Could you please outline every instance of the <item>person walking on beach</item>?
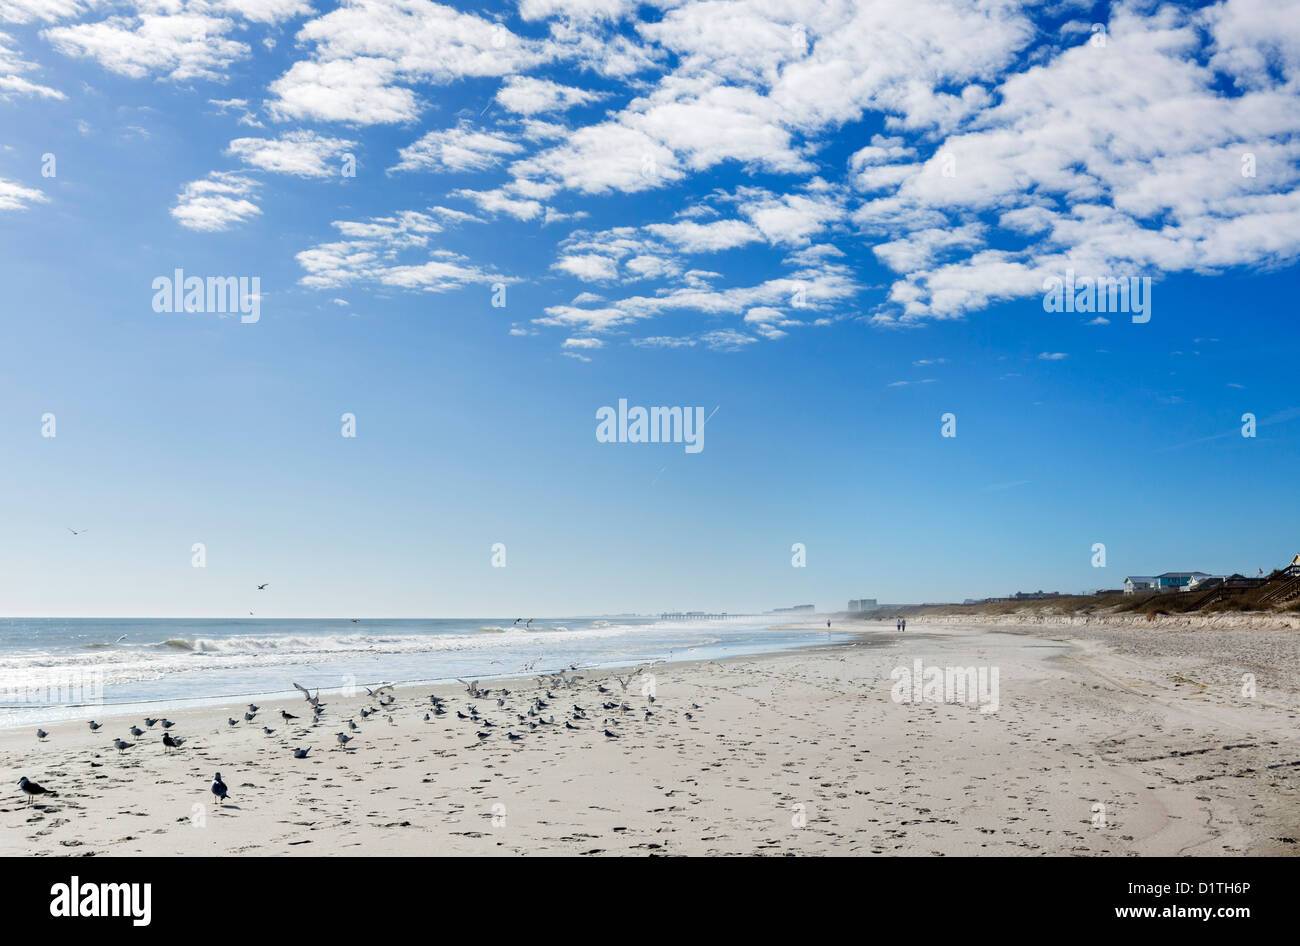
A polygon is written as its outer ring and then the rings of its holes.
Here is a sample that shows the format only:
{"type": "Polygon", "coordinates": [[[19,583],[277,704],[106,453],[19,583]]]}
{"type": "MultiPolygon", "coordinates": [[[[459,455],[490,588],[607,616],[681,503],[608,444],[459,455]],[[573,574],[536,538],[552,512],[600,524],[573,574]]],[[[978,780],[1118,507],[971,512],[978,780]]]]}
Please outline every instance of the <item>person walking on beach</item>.
{"type": "Polygon", "coordinates": [[[905,633],[906,627],[906,619],[901,617],[900,621],[901,627],[901,631],[905,633]]]}
{"type": "Polygon", "coordinates": [[[901,633],[902,627],[902,621],[900,617],[896,617],[896,631],[901,633]]]}

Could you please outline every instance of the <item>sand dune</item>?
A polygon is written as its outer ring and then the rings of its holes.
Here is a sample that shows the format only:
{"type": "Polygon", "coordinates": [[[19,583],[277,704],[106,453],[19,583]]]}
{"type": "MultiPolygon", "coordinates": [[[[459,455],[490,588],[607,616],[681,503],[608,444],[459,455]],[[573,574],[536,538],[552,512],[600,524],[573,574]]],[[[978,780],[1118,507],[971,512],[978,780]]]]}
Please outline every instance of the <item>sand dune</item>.
{"type": "MultiPolygon", "coordinates": [[[[0,809],[0,853],[53,855],[210,854],[519,854],[682,855],[792,854],[1202,855],[1295,853],[1300,824],[1296,675],[1277,665],[1274,651],[1295,654],[1294,635],[1286,631],[1235,632],[1236,646],[1189,632],[1172,644],[1164,633],[1113,627],[1082,637],[1076,628],[995,630],[987,627],[914,624],[901,636],[889,625],[867,630],[859,642],[783,654],[654,667],[657,701],[651,706],[635,683],[626,695],[605,671],[581,689],[554,694],[555,727],[526,728],[491,698],[470,700],[459,686],[398,690],[398,703],[367,721],[358,714],[373,699],[332,697],[321,725],[283,725],[280,705],[310,722],[301,700],[265,704],[253,725],[242,721],[243,705],[169,713],[187,746],[166,756],[156,729],[120,757],[110,743],[137,720],[111,719],[94,735],[83,722],[48,724],[49,740],[39,744],[30,728],[0,733],[0,766],[9,782],[0,809]],[[929,665],[998,667],[1000,695],[996,713],[967,704],[894,702],[890,672],[917,659],[929,665]],[[498,725],[484,743],[454,712],[470,701],[498,725]],[[28,807],[16,783],[24,774],[61,794],[28,807]],[[348,750],[337,749],[333,736],[351,716],[360,727],[348,750]],[[424,722],[431,691],[448,698],[449,715],[424,722]],[[217,807],[207,787],[220,769],[232,800],[217,807]],[[590,710],[577,731],[562,728],[574,702],[590,710]],[[1240,676],[1257,673],[1257,697],[1242,697],[1240,676]],[[601,711],[601,699],[626,700],[632,713],[601,711]],[[294,746],[313,747],[308,759],[291,758],[294,746]],[[604,679],[613,692],[602,698],[593,682],[604,679]]],[[[510,683],[509,705],[521,712],[539,687],[532,680],[510,683]]]]}

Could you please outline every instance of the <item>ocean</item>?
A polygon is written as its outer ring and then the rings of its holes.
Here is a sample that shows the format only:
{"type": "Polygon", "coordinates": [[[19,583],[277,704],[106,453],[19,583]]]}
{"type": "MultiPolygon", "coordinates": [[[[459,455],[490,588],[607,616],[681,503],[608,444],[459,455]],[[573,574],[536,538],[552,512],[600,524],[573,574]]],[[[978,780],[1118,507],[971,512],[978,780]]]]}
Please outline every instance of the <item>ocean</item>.
{"type": "Polygon", "coordinates": [[[217,704],[237,700],[297,696],[293,683],[327,693],[375,683],[428,683],[527,675],[570,667],[603,668],[661,660],[672,662],[781,651],[810,644],[850,640],[855,635],[783,628],[767,617],[714,621],[667,621],[645,618],[567,618],[534,620],[529,630],[509,619],[108,619],[0,618],[0,727],[217,704]]]}

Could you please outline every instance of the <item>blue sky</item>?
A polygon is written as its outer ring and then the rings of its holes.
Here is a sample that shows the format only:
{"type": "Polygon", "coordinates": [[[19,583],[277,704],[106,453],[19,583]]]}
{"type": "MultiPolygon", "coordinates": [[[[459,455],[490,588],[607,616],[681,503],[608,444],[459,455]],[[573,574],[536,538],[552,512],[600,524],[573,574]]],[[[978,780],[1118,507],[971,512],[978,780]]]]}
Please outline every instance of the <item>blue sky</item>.
{"type": "Polygon", "coordinates": [[[1300,403],[1294,384],[1296,262],[1300,236],[1300,17],[1259,1],[1199,5],[916,3],[525,1],[468,8],[407,0],[0,1],[0,251],[8,298],[0,357],[5,613],[17,615],[508,616],[703,608],[748,611],[808,602],[841,609],[849,598],[951,600],[1031,589],[1118,587],[1126,573],[1267,570],[1300,551],[1293,491],[1300,403]],[[595,412],[616,402],[715,409],[698,455],[677,444],[597,443],[595,412]],[[1043,311],[1043,280],[1069,270],[1094,276],[1152,278],[1152,320],[1043,311]],[[152,310],[152,281],[179,268],[191,275],[258,277],[261,319],[152,310]],[[1093,542],[1106,543],[1107,568],[1091,567],[1093,542]],[[944,412],[957,415],[957,437],[939,436],[944,412]],[[342,413],[356,414],[357,437],[340,436],[342,413]],[[807,546],[807,567],[791,567],[793,543],[807,546]],[[1243,413],[1256,415],[1257,436],[1241,437],[1243,413]],[[206,545],[206,568],[191,566],[193,543],[206,545]],[[496,542],[506,544],[506,568],[491,567],[496,542]]]}

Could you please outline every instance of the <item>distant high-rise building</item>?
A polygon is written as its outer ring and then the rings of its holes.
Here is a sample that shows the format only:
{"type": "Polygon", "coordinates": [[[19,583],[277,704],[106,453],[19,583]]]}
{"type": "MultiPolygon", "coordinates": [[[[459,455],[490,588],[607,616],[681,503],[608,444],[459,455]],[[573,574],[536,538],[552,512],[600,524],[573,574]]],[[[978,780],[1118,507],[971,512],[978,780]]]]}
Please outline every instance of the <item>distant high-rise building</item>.
{"type": "Polygon", "coordinates": [[[862,612],[876,610],[878,606],[877,599],[865,598],[860,599],[851,599],[848,603],[848,609],[849,613],[862,612]]]}

